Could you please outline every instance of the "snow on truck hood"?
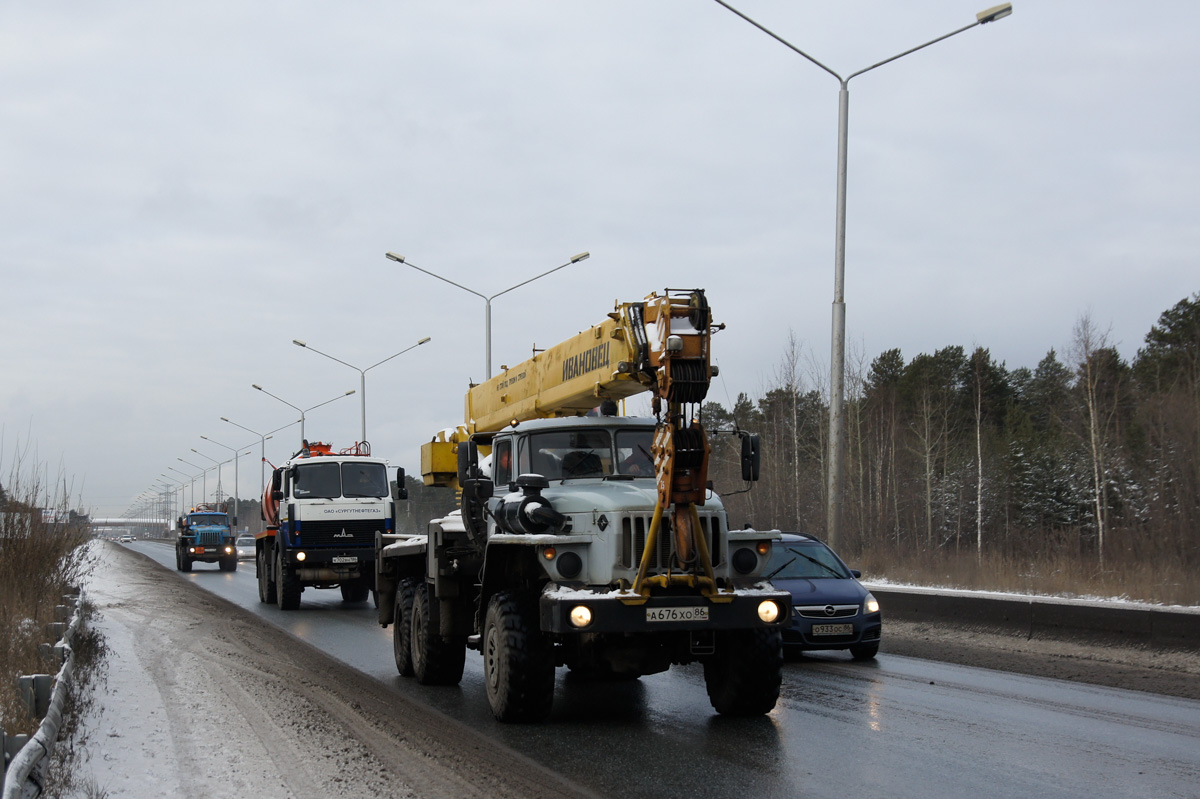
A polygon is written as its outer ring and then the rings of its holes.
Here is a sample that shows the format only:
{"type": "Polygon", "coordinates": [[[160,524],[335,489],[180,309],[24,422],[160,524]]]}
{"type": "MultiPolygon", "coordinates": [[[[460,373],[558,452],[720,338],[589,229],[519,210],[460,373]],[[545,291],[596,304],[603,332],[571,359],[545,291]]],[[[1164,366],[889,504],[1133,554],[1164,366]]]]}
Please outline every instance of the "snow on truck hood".
{"type": "MultiPolygon", "coordinates": [[[[549,502],[558,513],[589,513],[593,511],[616,512],[621,511],[652,512],[656,503],[657,493],[655,483],[650,480],[607,480],[599,478],[574,478],[564,481],[556,481],[542,491],[542,497],[549,502]]],[[[699,509],[702,513],[720,510],[724,507],[718,495],[709,492],[705,504],[699,509]]],[[[519,502],[524,496],[519,492],[511,492],[502,498],[507,503],[519,502]]]]}

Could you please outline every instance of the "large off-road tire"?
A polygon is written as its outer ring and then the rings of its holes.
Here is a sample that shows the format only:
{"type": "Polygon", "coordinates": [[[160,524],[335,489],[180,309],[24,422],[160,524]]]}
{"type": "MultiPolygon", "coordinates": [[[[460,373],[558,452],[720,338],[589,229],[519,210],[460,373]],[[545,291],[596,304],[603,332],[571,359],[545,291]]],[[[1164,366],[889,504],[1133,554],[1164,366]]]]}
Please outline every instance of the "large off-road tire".
{"type": "Polygon", "coordinates": [[[413,676],[411,636],[411,622],[414,592],[416,581],[409,578],[401,581],[395,595],[395,609],[393,625],[393,645],[395,662],[399,674],[406,677],[413,676]]]}
{"type": "Polygon", "coordinates": [[[237,571],[238,563],[236,554],[231,556],[222,558],[218,562],[220,571],[229,572],[237,571]]]}
{"type": "Polygon", "coordinates": [[[704,663],[704,673],[707,691],[712,705],[722,715],[741,716],[763,715],[773,709],[779,696],[782,679],[783,658],[781,633],[777,630],[765,629],[729,631],[718,637],[718,647],[715,655],[704,663]]]}
{"type": "Polygon", "coordinates": [[[486,693],[494,716],[501,722],[532,722],[544,720],[552,709],[554,686],[554,668],[549,645],[537,627],[536,604],[505,591],[492,596],[487,611],[482,640],[486,693]]]}
{"type": "Polygon", "coordinates": [[[867,661],[875,658],[879,649],[879,642],[868,643],[849,647],[849,651],[853,659],[857,661],[867,661]]]}
{"type": "Polygon", "coordinates": [[[265,548],[261,548],[257,554],[256,563],[260,603],[275,604],[277,600],[277,592],[276,583],[271,577],[271,565],[268,561],[268,554],[265,548]]]}
{"type": "Polygon", "coordinates": [[[426,685],[456,685],[461,681],[465,663],[466,639],[460,636],[442,637],[430,624],[429,592],[427,585],[422,582],[416,586],[412,612],[411,635],[411,656],[413,671],[419,683],[426,685]]]}
{"type": "Polygon", "coordinates": [[[186,553],[181,551],[179,555],[179,570],[183,572],[187,573],[192,571],[192,560],[186,553]]]}
{"type": "Polygon", "coordinates": [[[282,549],[276,549],[275,568],[277,595],[277,604],[280,610],[294,610],[299,608],[302,589],[299,579],[295,573],[285,568],[282,549]]]}
{"type": "Polygon", "coordinates": [[[361,580],[354,580],[349,582],[340,584],[341,595],[344,602],[363,602],[370,596],[370,589],[368,585],[361,580]]]}
{"type": "Polygon", "coordinates": [[[181,550],[177,545],[175,549],[176,559],[176,568],[178,571],[182,571],[182,567],[181,550]]]}

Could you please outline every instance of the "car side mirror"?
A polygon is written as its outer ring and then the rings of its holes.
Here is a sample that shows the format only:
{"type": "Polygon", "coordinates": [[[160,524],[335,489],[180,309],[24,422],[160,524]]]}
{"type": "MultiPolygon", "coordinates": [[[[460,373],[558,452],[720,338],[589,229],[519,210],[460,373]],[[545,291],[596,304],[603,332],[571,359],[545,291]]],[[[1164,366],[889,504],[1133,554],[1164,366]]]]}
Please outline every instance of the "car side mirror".
{"type": "Polygon", "coordinates": [[[852,576],[856,579],[861,579],[862,575],[861,571],[857,569],[850,569],[852,576]]]}
{"type": "Polygon", "coordinates": [[[284,500],[284,495],[283,491],[277,489],[272,491],[272,499],[277,502],[284,500]]]}

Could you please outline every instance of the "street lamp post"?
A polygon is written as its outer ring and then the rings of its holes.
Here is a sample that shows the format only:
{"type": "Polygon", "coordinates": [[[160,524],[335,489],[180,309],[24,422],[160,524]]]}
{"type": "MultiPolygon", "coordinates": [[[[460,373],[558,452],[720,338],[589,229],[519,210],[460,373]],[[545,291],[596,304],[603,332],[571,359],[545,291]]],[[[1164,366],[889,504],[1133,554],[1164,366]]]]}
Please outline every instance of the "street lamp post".
{"type": "MultiPolygon", "coordinates": [[[[186,473],[179,470],[172,466],[167,466],[169,470],[174,471],[187,477],[190,481],[190,486],[189,490],[190,494],[190,502],[188,503],[189,507],[193,506],[196,504],[194,500],[194,485],[195,475],[189,475],[186,473]]],[[[183,459],[176,459],[179,460],[183,459]]]]}
{"type": "MultiPolygon", "coordinates": [[[[239,518],[239,448],[230,447],[214,440],[204,435],[199,436],[205,440],[229,450],[234,453],[235,474],[235,489],[234,493],[235,497],[234,520],[239,518]]],[[[265,449],[265,438],[263,445],[265,449]]]]}
{"type": "Polygon", "coordinates": [[[481,298],[485,301],[485,347],[486,357],[485,362],[487,379],[492,378],[491,333],[491,301],[500,296],[575,263],[585,260],[590,257],[590,253],[586,251],[571,257],[568,262],[535,276],[495,294],[488,296],[425,269],[417,266],[406,260],[405,256],[390,252],[385,252],[385,257],[398,263],[405,264],[419,271],[450,284],[481,298]]]}
{"type": "Polygon", "coordinates": [[[1012,15],[1012,3],[1006,3],[978,12],[975,22],[867,67],[843,78],[836,72],[722,0],[714,1],[798,54],[837,79],[840,83],[839,102],[836,211],[835,226],[835,265],[831,347],[831,393],[829,417],[827,504],[827,542],[836,549],[841,528],[844,397],[845,324],[844,277],[848,119],[848,83],[853,78],[970,29],[1012,15]]]}
{"type": "MultiPolygon", "coordinates": [[[[189,462],[181,458],[176,459],[194,468],[200,469],[202,474],[202,502],[207,502],[206,474],[210,467],[206,468],[189,462]]],[[[194,501],[194,484],[193,486],[193,499],[194,501]]],[[[193,506],[195,505],[193,500],[193,506]]]]}
{"type": "Polygon", "coordinates": [[[431,340],[431,337],[426,336],[410,346],[364,369],[355,366],[314,348],[301,340],[293,339],[293,344],[328,358],[355,370],[360,373],[361,425],[361,441],[366,443],[366,404],[365,373],[431,340]]]}
{"type": "Polygon", "coordinates": [[[272,434],[291,426],[294,422],[267,433],[260,433],[230,420],[223,416],[219,419],[230,424],[260,437],[261,450],[260,459],[260,488],[259,497],[260,503],[262,497],[265,492],[265,441],[273,436],[272,434]]]}
{"type": "MultiPolygon", "coordinates": [[[[222,491],[221,478],[222,478],[221,469],[223,463],[194,448],[190,448],[190,451],[208,459],[213,462],[214,467],[217,471],[217,486],[214,494],[214,498],[219,501],[219,498],[222,491]]],[[[207,501],[207,494],[205,494],[205,501],[207,501]]]]}
{"type": "Polygon", "coordinates": [[[307,412],[357,392],[354,390],[350,390],[342,394],[306,409],[302,409],[265,390],[264,388],[257,384],[252,384],[252,388],[258,390],[267,395],[300,412],[301,416],[300,422],[301,426],[301,439],[302,445],[305,440],[305,415],[307,412]]]}

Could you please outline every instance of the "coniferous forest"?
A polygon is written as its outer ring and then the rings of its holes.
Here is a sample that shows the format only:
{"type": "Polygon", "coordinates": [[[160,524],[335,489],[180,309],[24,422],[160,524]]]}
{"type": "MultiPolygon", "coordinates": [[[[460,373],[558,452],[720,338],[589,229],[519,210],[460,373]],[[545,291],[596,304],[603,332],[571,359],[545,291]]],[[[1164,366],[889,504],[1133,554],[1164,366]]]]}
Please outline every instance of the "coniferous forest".
{"type": "MultiPolygon", "coordinates": [[[[1088,315],[1077,320],[1068,352],[1049,351],[1035,367],[1007,368],[982,347],[951,346],[910,357],[895,349],[847,365],[842,531],[835,548],[869,578],[940,585],[1140,599],[1179,605],[1200,602],[1200,356],[1200,296],[1199,292],[1160,314],[1131,363],[1125,361],[1088,315]]],[[[729,507],[731,524],[825,535],[827,400],[819,378],[806,381],[799,346],[790,340],[771,386],[759,397],[741,393],[730,409],[710,400],[702,408],[715,451],[710,476],[729,507]],[[762,435],[762,479],[748,492],[732,494],[741,487],[738,438],[717,433],[737,428],[762,435]]]]}

